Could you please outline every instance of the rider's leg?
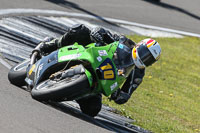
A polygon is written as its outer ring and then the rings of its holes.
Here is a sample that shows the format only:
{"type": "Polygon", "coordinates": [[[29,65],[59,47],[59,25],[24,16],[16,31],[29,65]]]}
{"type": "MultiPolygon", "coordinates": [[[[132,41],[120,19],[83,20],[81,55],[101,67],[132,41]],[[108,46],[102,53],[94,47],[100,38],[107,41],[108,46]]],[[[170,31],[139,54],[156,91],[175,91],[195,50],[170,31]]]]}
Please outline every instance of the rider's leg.
{"type": "Polygon", "coordinates": [[[71,29],[70,27],[67,32],[61,37],[58,39],[54,39],[48,42],[44,42],[43,45],[40,46],[40,51],[45,53],[49,53],[54,51],[55,50],[64,46],[71,45],[75,43],[76,42],[77,42],[81,45],[85,46],[90,43],[92,42],[90,38],[90,31],[85,25],[81,24],[76,24],[78,25],[74,25],[71,29]]]}

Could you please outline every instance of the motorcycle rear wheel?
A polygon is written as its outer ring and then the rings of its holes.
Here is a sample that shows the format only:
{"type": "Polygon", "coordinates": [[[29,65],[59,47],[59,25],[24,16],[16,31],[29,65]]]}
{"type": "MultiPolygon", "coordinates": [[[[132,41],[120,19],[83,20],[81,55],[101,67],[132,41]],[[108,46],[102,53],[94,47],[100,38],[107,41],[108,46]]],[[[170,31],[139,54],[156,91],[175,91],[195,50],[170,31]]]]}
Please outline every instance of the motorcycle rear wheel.
{"type": "Polygon", "coordinates": [[[72,77],[68,77],[64,79],[58,81],[54,81],[49,79],[45,81],[42,82],[32,89],[31,94],[34,99],[41,101],[46,101],[50,100],[55,101],[74,100],[73,98],[75,98],[84,94],[90,91],[91,91],[90,88],[89,82],[87,76],[84,74],[77,74],[72,77]]]}
{"type": "Polygon", "coordinates": [[[30,61],[31,60],[26,60],[22,62],[17,64],[18,65],[13,66],[9,71],[8,75],[8,79],[10,82],[12,84],[20,87],[26,85],[25,79],[26,77],[26,69],[30,61]]]}

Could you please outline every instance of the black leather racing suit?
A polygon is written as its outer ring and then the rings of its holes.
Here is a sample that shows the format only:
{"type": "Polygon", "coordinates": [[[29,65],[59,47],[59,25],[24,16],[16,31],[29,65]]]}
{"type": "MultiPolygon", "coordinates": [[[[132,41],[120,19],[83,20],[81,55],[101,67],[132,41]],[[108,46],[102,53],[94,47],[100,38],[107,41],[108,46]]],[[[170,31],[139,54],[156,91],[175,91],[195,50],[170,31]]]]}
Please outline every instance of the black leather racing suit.
{"type": "MultiPolygon", "coordinates": [[[[49,53],[55,50],[64,46],[71,45],[77,42],[82,45],[85,46],[93,42],[96,42],[96,44],[100,45],[100,46],[111,43],[115,41],[123,40],[124,44],[131,48],[136,44],[124,36],[120,36],[115,34],[112,34],[108,31],[102,28],[97,28],[93,30],[92,31],[85,26],[81,24],[78,25],[76,25],[69,29],[68,30],[61,38],[52,40],[52,41],[44,43],[44,44],[39,47],[42,52],[49,53]]],[[[111,99],[115,101],[118,104],[123,104],[127,102],[131,95],[136,89],[142,81],[143,77],[144,77],[145,69],[138,69],[136,66],[135,68],[128,77],[121,89],[119,89],[111,95],[111,99]]],[[[97,100],[100,101],[102,100],[97,100]]]]}

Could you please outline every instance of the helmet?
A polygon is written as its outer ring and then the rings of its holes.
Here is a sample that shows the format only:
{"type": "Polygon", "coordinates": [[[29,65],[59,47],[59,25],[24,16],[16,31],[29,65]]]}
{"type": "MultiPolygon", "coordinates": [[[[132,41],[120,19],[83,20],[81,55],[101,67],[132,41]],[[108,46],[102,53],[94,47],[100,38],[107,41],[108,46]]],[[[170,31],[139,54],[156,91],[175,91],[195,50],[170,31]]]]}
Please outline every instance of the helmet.
{"type": "Polygon", "coordinates": [[[141,69],[151,65],[159,59],[161,52],[161,48],[158,42],[152,39],[145,39],[143,40],[137,44],[136,43],[136,47],[134,47],[132,51],[132,55],[134,62],[137,67],[141,69]]]}

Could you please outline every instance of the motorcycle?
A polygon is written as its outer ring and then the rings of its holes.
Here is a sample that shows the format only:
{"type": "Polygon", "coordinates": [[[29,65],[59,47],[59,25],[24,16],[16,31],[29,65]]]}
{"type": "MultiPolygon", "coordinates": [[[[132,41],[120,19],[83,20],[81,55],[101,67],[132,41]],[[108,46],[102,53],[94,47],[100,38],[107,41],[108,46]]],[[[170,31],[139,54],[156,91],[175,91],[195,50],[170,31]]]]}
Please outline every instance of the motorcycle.
{"type": "MultiPolygon", "coordinates": [[[[115,91],[122,86],[125,81],[127,77],[130,73],[134,66],[133,61],[131,66],[124,68],[120,65],[119,61],[119,57],[125,57],[125,55],[119,55],[124,53],[120,51],[126,46],[117,41],[105,46],[96,47],[95,43],[91,43],[85,47],[76,43],[72,45],[61,48],[45,56],[39,56],[40,53],[37,51],[33,52],[30,59],[24,61],[16,65],[11,68],[8,74],[8,78],[11,83],[17,86],[22,86],[27,85],[27,87],[30,91],[32,97],[37,100],[42,101],[59,101],[80,100],[98,94],[102,94],[108,97],[115,91]]],[[[87,113],[92,116],[98,115],[87,113]]]]}

